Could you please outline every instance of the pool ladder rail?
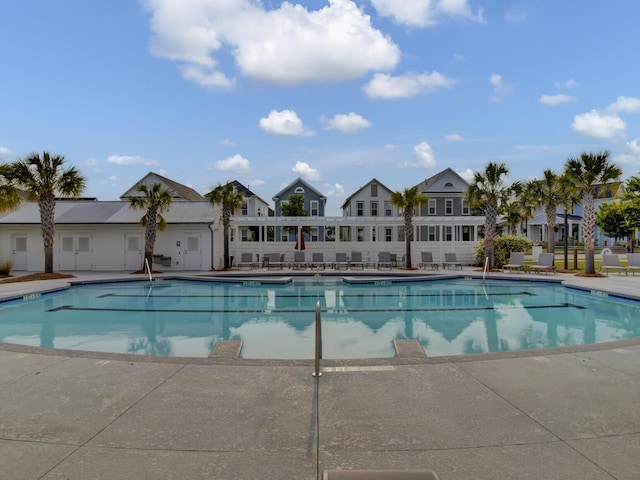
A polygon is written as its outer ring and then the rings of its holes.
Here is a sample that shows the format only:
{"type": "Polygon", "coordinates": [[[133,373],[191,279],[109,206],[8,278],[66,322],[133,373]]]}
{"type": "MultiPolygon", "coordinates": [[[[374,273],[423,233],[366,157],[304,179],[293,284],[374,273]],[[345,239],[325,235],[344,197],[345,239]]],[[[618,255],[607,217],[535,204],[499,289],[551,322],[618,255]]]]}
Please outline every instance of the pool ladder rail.
{"type": "Polygon", "coordinates": [[[320,303],[319,300],[316,304],[315,315],[315,338],[314,371],[312,375],[315,377],[319,377],[322,376],[322,372],[320,372],[320,360],[322,357],[322,346],[321,323],[321,312],[320,303]]]}

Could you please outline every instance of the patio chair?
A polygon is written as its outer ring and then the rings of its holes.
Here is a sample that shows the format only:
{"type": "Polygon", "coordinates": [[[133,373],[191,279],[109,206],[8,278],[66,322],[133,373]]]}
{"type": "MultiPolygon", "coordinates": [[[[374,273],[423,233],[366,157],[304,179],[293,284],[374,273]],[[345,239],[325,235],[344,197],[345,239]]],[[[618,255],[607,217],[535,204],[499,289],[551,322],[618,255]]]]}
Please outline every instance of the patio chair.
{"type": "Polygon", "coordinates": [[[502,274],[507,270],[512,271],[516,271],[520,272],[524,271],[524,256],[525,256],[524,252],[511,252],[510,257],[508,263],[502,266],[502,274]]]}
{"type": "Polygon", "coordinates": [[[462,269],[462,265],[461,264],[457,259],[456,253],[452,252],[447,252],[449,253],[444,253],[444,256],[443,269],[458,269],[456,268],[462,269]]]}
{"type": "Polygon", "coordinates": [[[281,269],[284,267],[284,263],[282,257],[285,255],[276,252],[272,252],[272,253],[267,254],[267,267],[268,269],[277,268],[281,269]]]}
{"type": "Polygon", "coordinates": [[[294,254],[294,258],[292,264],[292,269],[298,269],[296,268],[305,269],[307,268],[307,263],[305,257],[305,252],[303,251],[295,251],[294,254]]]}
{"type": "Polygon", "coordinates": [[[602,262],[600,266],[600,272],[605,271],[608,276],[609,270],[617,270],[619,275],[623,272],[627,275],[628,267],[621,266],[619,262],[619,256],[616,254],[602,254],[602,262]]]}
{"type": "Polygon", "coordinates": [[[550,270],[554,274],[556,273],[555,260],[555,253],[540,253],[538,257],[538,263],[535,265],[530,265],[528,268],[529,271],[534,271],[535,273],[545,272],[545,276],[550,270]]]}
{"type": "Polygon", "coordinates": [[[317,253],[312,253],[312,260],[310,265],[312,269],[325,269],[326,265],[324,261],[323,254],[322,252],[315,252],[317,253]]]}
{"type": "Polygon", "coordinates": [[[337,270],[341,269],[343,266],[346,270],[347,269],[349,268],[349,264],[347,258],[347,254],[344,252],[340,252],[336,253],[336,259],[334,264],[334,268],[337,270]]]}
{"type": "Polygon", "coordinates": [[[627,271],[631,271],[633,276],[635,276],[635,272],[636,270],[640,270],[640,253],[628,253],[627,256],[627,261],[628,265],[627,267],[627,271]]]}
{"type": "Polygon", "coordinates": [[[355,266],[360,268],[364,271],[364,262],[362,258],[362,252],[353,252],[352,251],[351,256],[349,263],[349,267],[352,268],[355,266]]]}
{"type": "Polygon", "coordinates": [[[256,262],[253,262],[252,257],[253,259],[253,254],[249,252],[245,252],[241,253],[241,258],[239,262],[238,263],[238,269],[248,268],[251,269],[255,268],[257,266],[256,262]]]}
{"type": "Polygon", "coordinates": [[[439,267],[438,263],[434,262],[432,252],[421,252],[421,261],[418,266],[422,269],[427,269],[425,268],[430,267],[437,270],[439,267]]]}
{"type": "Polygon", "coordinates": [[[392,268],[392,263],[391,256],[390,252],[383,251],[385,252],[379,252],[378,255],[378,266],[377,264],[378,269],[383,269],[381,268],[386,267],[390,269],[392,268]]]}

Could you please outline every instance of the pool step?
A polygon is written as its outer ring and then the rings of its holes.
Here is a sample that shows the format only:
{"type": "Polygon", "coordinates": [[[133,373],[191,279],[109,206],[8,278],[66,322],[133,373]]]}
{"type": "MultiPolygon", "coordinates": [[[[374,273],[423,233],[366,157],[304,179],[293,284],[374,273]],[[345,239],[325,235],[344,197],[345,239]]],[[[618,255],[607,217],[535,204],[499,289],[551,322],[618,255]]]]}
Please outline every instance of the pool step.
{"type": "Polygon", "coordinates": [[[215,345],[213,349],[210,353],[208,357],[211,358],[239,358],[242,349],[243,341],[241,340],[230,340],[228,341],[218,341],[215,345]]]}
{"type": "Polygon", "coordinates": [[[393,342],[396,353],[396,357],[400,357],[405,358],[410,357],[417,358],[426,358],[427,356],[424,350],[419,342],[415,340],[402,340],[394,339],[393,342]]]}

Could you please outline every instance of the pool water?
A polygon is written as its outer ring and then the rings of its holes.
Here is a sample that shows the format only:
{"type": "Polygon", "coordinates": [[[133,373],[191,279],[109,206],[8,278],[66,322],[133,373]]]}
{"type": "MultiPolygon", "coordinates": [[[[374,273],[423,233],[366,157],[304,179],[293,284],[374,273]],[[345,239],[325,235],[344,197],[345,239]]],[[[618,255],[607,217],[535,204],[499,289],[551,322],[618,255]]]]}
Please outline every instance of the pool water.
{"type": "Polygon", "coordinates": [[[415,339],[422,345],[428,356],[454,355],[579,345],[640,336],[640,302],[563,287],[557,284],[540,282],[457,280],[348,285],[340,279],[317,280],[307,277],[284,285],[262,284],[258,282],[230,283],[186,281],[138,282],[112,283],[74,286],[64,291],[0,304],[0,341],[42,347],[167,356],[207,357],[217,341],[243,339],[242,357],[265,359],[313,359],[315,306],[319,300],[322,309],[323,358],[331,359],[394,357],[393,339],[415,339]]]}

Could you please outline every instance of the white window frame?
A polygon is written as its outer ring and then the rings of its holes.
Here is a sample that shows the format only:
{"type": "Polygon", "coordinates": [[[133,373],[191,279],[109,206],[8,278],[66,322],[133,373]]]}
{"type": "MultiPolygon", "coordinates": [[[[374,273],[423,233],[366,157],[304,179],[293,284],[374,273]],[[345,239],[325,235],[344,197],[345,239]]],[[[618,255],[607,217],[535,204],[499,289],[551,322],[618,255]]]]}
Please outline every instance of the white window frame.
{"type": "Polygon", "coordinates": [[[377,201],[371,201],[370,204],[370,212],[371,216],[378,216],[378,211],[379,202],[377,201]]]}
{"type": "Polygon", "coordinates": [[[393,209],[392,205],[390,201],[386,201],[384,202],[385,216],[393,216],[393,209]]]}
{"type": "Polygon", "coordinates": [[[364,201],[356,201],[356,216],[360,217],[363,216],[364,216],[364,201]]]}
{"type": "Polygon", "coordinates": [[[436,209],[436,199],[432,198],[430,198],[428,202],[428,209],[427,214],[431,216],[435,216],[437,212],[436,209]]]}
{"type": "Polygon", "coordinates": [[[470,210],[468,202],[464,199],[462,199],[462,215],[470,215],[470,210]]]}
{"type": "Polygon", "coordinates": [[[317,200],[311,200],[310,203],[310,216],[314,216],[315,217],[319,216],[319,201],[317,200]],[[315,210],[315,214],[314,212],[315,210]]]}
{"type": "Polygon", "coordinates": [[[454,203],[452,198],[446,198],[444,202],[444,214],[448,216],[454,215],[453,214],[453,205],[454,203]]]}

